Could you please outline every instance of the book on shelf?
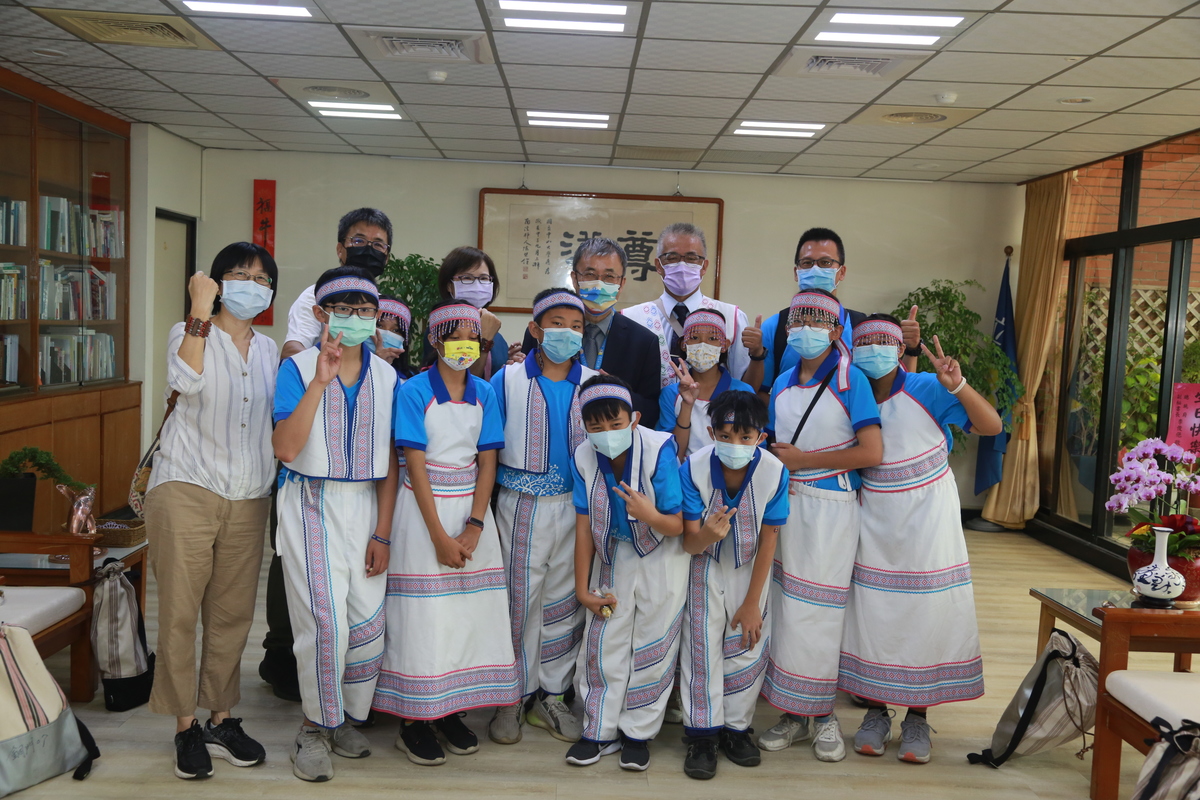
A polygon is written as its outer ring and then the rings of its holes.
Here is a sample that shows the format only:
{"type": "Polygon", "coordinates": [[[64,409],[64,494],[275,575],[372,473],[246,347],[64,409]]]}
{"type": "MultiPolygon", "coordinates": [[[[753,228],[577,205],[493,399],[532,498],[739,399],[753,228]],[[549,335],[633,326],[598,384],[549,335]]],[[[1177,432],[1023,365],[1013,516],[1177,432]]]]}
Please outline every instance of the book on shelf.
{"type": "Polygon", "coordinates": [[[39,335],[40,365],[40,376],[43,385],[69,384],[97,380],[110,379],[115,376],[115,341],[112,335],[89,329],[54,330],[39,335]]]}
{"type": "Polygon", "coordinates": [[[40,316],[41,320],[116,320],[117,290],[117,274],[111,271],[102,271],[90,265],[56,265],[43,258],[39,261],[41,283],[40,316]]]}
{"type": "Polygon", "coordinates": [[[94,205],[87,208],[62,197],[40,196],[40,245],[42,249],[83,256],[110,258],[124,258],[125,213],[118,205],[94,205]]]}
{"type": "Polygon", "coordinates": [[[18,379],[19,351],[19,334],[6,334],[0,337],[0,385],[17,383],[18,379]]]}
{"type": "Polygon", "coordinates": [[[14,200],[6,196],[0,196],[0,244],[16,246],[27,246],[28,202],[21,200],[14,200]]]}
{"type": "Polygon", "coordinates": [[[23,320],[28,318],[27,309],[27,294],[26,265],[9,262],[0,262],[0,320],[23,320]]]}

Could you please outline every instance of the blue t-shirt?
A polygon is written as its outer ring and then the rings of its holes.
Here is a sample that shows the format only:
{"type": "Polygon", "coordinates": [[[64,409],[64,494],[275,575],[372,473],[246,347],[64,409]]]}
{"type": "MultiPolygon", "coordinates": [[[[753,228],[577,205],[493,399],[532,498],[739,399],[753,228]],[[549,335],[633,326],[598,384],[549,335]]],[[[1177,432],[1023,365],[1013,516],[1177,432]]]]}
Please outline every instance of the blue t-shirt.
{"type": "MultiPolygon", "coordinates": [[[[397,445],[418,450],[425,451],[428,443],[425,412],[432,402],[441,404],[453,401],[436,365],[406,381],[398,393],[395,409],[393,429],[397,445]]],[[[462,402],[473,405],[477,402],[483,407],[482,426],[474,448],[479,452],[503,447],[503,425],[495,395],[490,384],[478,377],[468,373],[462,402]]]]}
{"type": "MultiPolygon", "coordinates": [[[[662,514],[676,514],[682,510],[683,499],[677,450],[674,438],[669,436],[659,449],[651,479],[655,494],[655,507],[662,514]]],[[[633,536],[625,501],[613,491],[622,481],[636,489],[636,484],[630,476],[632,458],[626,457],[623,475],[619,479],[614,476],[610,459],[597,452],[597,460],[608,490],[612,535],[626,541],[633,541],[633,536]]],[[[573,491],[573,501],[577,514],[589,515],[589,488],[572,459],[573,491]]],[[[651,457],[650,453],[644,453],[643,457],[651,457]]]]}
{"type": "MultiPolygon", "coordinates": [[[[773,348],[780,315],[774,314],[764,321],[761,327],[762,335],[762,343],[766,350],[766,358],[764,362],[763,387],[773,386],[776,379],[773,348]]],[[[842,341],[851,352],[853,348],[853,332],[849,312],[843,307],[841,314],[841,323],[843,327],[842,341]]],[[[795,350],[786,345],[780,362],[780,375],[785,374],[799,362],[799,355],[795,350]]]]}
{"type": "MultiPolygon", "coordinates": [[[[741,485],[736,493],[731,496],[725,484],[723,468],[715,451],[710,454],[708,466],[714,488],[721,491],[722,503],[730,508],[735,507],[741,501],[745,488],[750,485],[751,479],[761,460],[762,453],[761,449],[756,449],[753,459],[748,466],[741,485]]],[[[789,475],[786,469],[781,472],[779,484],[764,510],[761,525],[784,525],[789,517],[790,505],[788,489],[789,475]]],[[[683,519],[693,521],[701,520],[707,510],[706,504],[707,498],[702,497],[692,478],[690,469],[680,469],[683,496],[683,519]]]]}
{"type": "MultiPolygon", "coordinates": [[[[846,390],[839,389],[836,375],[824,391],[834,394],[838,400],[847,410],[852,427],[856,433],[865,426],[880,425],[879,412],[869,380],[857,367],[850,365],[848,372],[850,387],[846,390]]],[[[785,389],[795,386],[813,387],[819,385],[831,369],[837,368],[841,353],[834,347],[807,383],[799,384],[800,364],[776,379],[772,388],[769,406],[768,432],[776,433],[776,398],[785,389]]],[[[814,488],[838,491],[846,490],[837,477],[828,477],[811,483],[814,488]]],[[[862,483],[856,469],[846,473],[850,483],[849,490],[857,490],[862,483]]]]}
{"type": "MultiPolygon", "coordinates": [[[[663,388],[659,398],[660,413],[657,430],[669,432],[673,432],[677,421],[677,414],[675,406],[679,391],[679,385],[677,381],[663,388]]],[[[729,390],[755,392],[752,387],[740,380],[733,379],[731,375],[724,366],[719,366],[720,377],[710,399],[715,399],[722,393],[729,390]]]]}
{"type": "Polygon", "coordinates": [[[952,452],[954,445],[953,435],[949,426],[954,425],[969,433],[972,427],[965,408],[956,396],[951,394],[937,379],[936,374],[924,372],[912,373],[899,369],[889,394],[889,398],[903,389],[928,411],[942,429],[947,441],[947,449],[952,452]]]}
{"type": "MultiPolygon", "coordinates": [[[[572,457],[569,438],[569,421],[572,403],[582,375],[582,369],[578,361],[574,361],[566,380],[554,381],[544,377],[538,363],[535,350],[531,351],[523,363],[526,376],[537,381],[546,403],[549,428],[547,472],[542,474],[521,470],[502,464],[498,466],[497,481],[506,488],[536,496],[553,496],[571,491],[573,482],[570,464],[572,457]]],[[[502,425],[506,424],[508,411],[504,382],[508,369],[495,373],[490,382],[495,394],[502,420],[502,425]]],[[[525,448],[525,442],[507,442],[506,447],[525,448]]]]}

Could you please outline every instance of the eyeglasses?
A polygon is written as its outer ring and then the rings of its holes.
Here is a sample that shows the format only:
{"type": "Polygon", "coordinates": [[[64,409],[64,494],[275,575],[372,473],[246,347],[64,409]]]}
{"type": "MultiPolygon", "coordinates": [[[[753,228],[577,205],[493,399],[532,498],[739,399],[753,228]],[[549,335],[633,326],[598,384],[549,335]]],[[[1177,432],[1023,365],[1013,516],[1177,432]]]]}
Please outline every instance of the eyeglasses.
{"type": "Polygon", "coordinates": [[[809,269],[816,266],[826,269],[838,266],[841,266],[841,262],[835,259],[829,258],[822,258],[820,259],[802,259],[796,262],[796,266],[801,269],[809,269]]]}
{"type": "Polygon", "coordinates": [[[705,259],[705,256],[689,252],[685,255],[673,252],[667,252],[659,256],[660,262],[664,264],[675,264],[681,261],[691,265],[701,265],[705,259]]]}
{"type": "Polygon", "coordinates": [[[833,330],[838,323],[823,316],[817,317],[806,313],[798,315],[792,315],[789,321],[789,328],[806,326],[826,330],[833,330]]]}
{"type": "Polygon", "coordinates": [[[360,319],[376,319],[378,312],[378,308],[357,308],[340,305],[336,305],[326,309],[334,316],[339,319],[348,319],[352,316],[356,316],[360,319]]]}
{"type": "Polygon", "coordinates": [[[262,286],[270,288],[272,281],[269,276],[262,274],[253,275],[247,271],[239,269],[226,272],[223,277],[225,280],[244,281],[252,280],[262,286]]]}
{"type": "Polygon", "coordinates": [[[474,275],[464,274],[455,276],[450,280],[465,285],[472,285],[476,283],[485,284],[490,284],[494,281],[490,274],[484,275],[474,275]]]}
{"type": "Polygon", "coordinates": [[[346,240],[346,245],[350,247],[356,247],[369,246],[378,252],[383,253],[387,253],[390,249],[390,245],[379,241],[372,241],[360,236],[356,236],[346,240]]]}
{"type": "Polygon", "coordinates": [[[618,283],[622,280],[623,276],[618,274],[613,271],[606,272],[602,274],[594,270],[589,270],[585,272],[574,271],[573,274],[578,278],[584,281],[599,281],[613,284],[618,283]]]}

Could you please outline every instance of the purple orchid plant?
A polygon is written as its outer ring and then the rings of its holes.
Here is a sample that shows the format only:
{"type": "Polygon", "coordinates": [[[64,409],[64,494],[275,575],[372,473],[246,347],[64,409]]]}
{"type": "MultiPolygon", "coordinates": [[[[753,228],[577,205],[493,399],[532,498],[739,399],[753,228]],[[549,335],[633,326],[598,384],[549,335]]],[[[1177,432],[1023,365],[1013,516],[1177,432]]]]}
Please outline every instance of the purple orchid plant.
{"type": "Polygon", "coordinates": [[[1121,458],[1120,469],[1108,478],[1115,490],[1104,506],[1113,513],[1127,513],[1138,525],[1128,534],[1132,545],[1142,550],[1153,551],[1154,526],[1168,527],[1173,531],[1167,548],[1170,555],[1185,555],[1200,547],[1200,522],[1186,513],[1190,494],[1200,493],[1200,474],[1197,454],[1176,445],[1169,445],[1156,437],[1141,441],[1121,458]],[[1138,503],[1147,503],[1151,506],[1149,515],[1134,507],[1138,503]]]}

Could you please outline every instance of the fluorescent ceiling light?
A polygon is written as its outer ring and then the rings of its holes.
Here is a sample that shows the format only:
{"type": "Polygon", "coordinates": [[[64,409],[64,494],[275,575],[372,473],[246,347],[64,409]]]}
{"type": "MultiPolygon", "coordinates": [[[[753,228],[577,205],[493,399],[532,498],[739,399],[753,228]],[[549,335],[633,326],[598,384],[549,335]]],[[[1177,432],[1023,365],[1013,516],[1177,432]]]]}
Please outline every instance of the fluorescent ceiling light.
{"type": "Polygon", "coordinates": [[[547,126],[556,127],[579,128],[607,129],[609,123],[605,122],[590,122],[563,120],[543,119],[529,119],[528,124],[532,126],[547,126]]]}
{"type": "Polygon", "coordinates": [[[827,126],[824,124],[802,123],[776,122],[750,121],[741,121],[740,126],[748,128],[765,128],[786,129],[809,130],[820,130],[827,126]]]}
{"type": "Polygon", "coordinates": [[[499,0],[499,8],[503,10],[520,11],[528,11],[550,13],[572,13],[606,15],[625,15],[627,10],[626,5],[558,2],[545,2],[530,0],[499,0]]]}
{"type": "Polygon", "coordinates": [[[739,135],[751,135],[781,137],[808,138],[815,136],[815,132],[809,131],[777,130],[746,128],[738,128],[732,132],[739,135]]]}
{"type": "Polygon", "coordinates": [[[542,118],[576,120],[607,121],[610,119],[610,115],[606,114],[563,113],[558,112],[528,111],[525,114],[530,118],[542,118]]]}
{"type": "Polygon", "coordinates": [[[394,107],[388,104],[355,103],[347,102],[308,101],[309,105],[315,108],[337,109],[342,110],[373,111],[394,111],[394,107]]]}
{"type": "Polygon", "coordinates": [[[818,41],[827,41],[886,44],[921,45],[932,45],[942,37],[936,36],[907,35],[857,33],[841,32],[819,32],[814,39],[818,41]]]}
{"type": "Polygon", "coordinates": [[[233,13],[297,17],[312,17],[310,11],[306,7],[269,5],[226,2],[201,2],[197,0],[183,0],[183,4],[193,11],[225,13],[233,13]]]}
{"type": "Polygon", "coordinates": [[[319,113],[323,116],[374,119],[393,119],[397,120],[402,119],[401,115],[397,113],[364,112],[356,111],[342,111],[320,110],[319,113]]]}
{"type": "Polygon", "coordinates": [[[963,21],[964,17],[942,16],[926,16],[879,14],[845,13],[837,13],[832,17],[831,23],[838,24],[883,25],[929,27],[955,27],[963,21]]]}
{"type": "Polygon", "coordinates": [[[556,30],[564,30],[620,33],[624,31],[624,23],[594,22],[582,21],[516,18],[505,18],[504,19],[506,26],[513,28],[526,28],[556,30]]]}

